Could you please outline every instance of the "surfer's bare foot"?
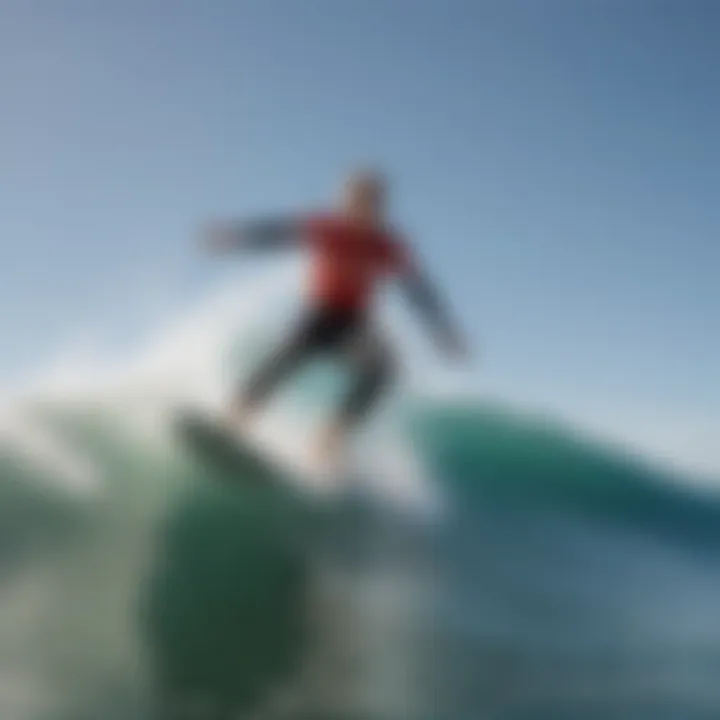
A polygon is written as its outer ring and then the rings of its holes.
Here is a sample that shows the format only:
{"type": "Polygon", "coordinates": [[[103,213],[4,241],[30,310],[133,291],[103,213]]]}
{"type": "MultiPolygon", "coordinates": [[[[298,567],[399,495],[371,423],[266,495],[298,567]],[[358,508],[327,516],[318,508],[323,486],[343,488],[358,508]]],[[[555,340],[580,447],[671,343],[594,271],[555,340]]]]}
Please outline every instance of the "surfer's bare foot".
{"type": "Polygon", "coordinates": [[[248,405],[241,402],[236,402],[231,405],[226,414],[225,418],[228,425],[232,430],[242,432],[249,425],[253,415],[253,408],[248,405]]]}
{"type": "Polygon", "coordinates": [[[336,422],[331,424],[321,432],[316,448],[315,456],[320,469],[329,472],[333,472],[338,470],[344,451],[347,438],[347,429],[342,423],[336,422]]]}

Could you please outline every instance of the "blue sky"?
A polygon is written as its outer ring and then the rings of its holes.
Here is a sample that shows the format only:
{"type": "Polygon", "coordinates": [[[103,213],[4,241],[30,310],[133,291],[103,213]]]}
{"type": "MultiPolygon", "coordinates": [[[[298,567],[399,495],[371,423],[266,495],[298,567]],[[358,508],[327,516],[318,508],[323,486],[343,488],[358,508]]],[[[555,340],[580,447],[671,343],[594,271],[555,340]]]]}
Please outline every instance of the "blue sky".
{"type": "Polygon", "coordinates": [[[120,344],[142,323],[145,298],[132,289],[160,272],[170,295],[184,298],[212,283],[218,268],[197,254],[190,233],[208,214],[279,211],[332,200],[337,180],[357,161],[377,161],[396,180],[396,216],[413,236],[469,332],[482,344],[487,370],[527,393],[630,412],[720,420],[720,201],[720,42],[720,6],[710,1],[602,1],[272,0],[235,2],[208,0],[5,0],[0,11],[0,304],[0,372],[10,377],[53,351],[64,336],[85,325],[100,326],[120,344]]]}

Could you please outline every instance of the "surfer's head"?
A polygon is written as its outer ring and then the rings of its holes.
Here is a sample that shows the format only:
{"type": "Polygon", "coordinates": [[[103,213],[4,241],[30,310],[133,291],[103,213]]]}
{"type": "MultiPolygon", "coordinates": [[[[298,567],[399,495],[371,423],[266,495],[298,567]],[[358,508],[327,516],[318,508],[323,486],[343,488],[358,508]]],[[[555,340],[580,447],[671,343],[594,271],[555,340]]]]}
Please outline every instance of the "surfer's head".
{"type": "Polygon", "coordinates": [[[354,218],[363,222],[376,223],[384,220],[387,189],[387,182],[384,176],[379,172],[371,170],[360,170],[349,175],[345,183],[343,199],[343,207],[346,213],[354,218]]]}

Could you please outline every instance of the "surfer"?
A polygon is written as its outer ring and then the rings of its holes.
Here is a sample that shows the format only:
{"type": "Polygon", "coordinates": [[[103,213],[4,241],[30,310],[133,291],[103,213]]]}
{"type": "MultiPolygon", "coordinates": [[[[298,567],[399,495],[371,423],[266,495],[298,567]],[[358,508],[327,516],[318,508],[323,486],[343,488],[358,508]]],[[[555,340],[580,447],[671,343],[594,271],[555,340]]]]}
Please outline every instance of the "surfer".
{"type": "Polygon", "coordinates": [[[460,334],[451,322],[437,294],[422,272],[400,234],[389,225],[386,218],[387,185],[384,177],[377,172],[363,171],[352,174],[346,182],[339,210],[301,216],[214,224],[206,231],[205,242],[213,252],[221,252],[281,249],[299,246],[307,250],[311,257],[309,285],[303,318],[276,351],[252,373],[248,381],[238,388],[230,404],[229,420],[234,425],[245,425],[281,382],[286,379],[306,360],[319,352],[339,355],[353,370],[354,380],[338,411],[321,434],[317,449],[319,462],[331,467],[339,457],[351,432],[366,418],[393,380],[396,371],[392,352],[379,333],[373,318],[373,300],[383,280],[393,277],[399,280],[412,304],[427,320],[439,345],[451,356],[459,358],[466,354],[466,347],[460,334]]]}

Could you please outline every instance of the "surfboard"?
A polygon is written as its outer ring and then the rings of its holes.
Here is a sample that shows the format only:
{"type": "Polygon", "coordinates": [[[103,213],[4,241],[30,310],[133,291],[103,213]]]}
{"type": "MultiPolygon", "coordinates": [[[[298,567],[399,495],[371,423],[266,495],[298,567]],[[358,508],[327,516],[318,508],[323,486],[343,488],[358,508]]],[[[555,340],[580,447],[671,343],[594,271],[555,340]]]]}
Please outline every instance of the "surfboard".
{"type": "Polygon", "coordinates": [[[262,455],[250,443],[243,441],[239,434],[233,433],[216,419],[204,414],[188,410],[181,410],[174,418],[174,428],[188,446],[218,468],[236,476],[239,481],[253,478],[268,482],[277,482],[273,469],[262,455]]]}
{"type": "Polygon", "coordinates": [[[238,483],[263,483],[279,490],[301,491],[306,494],[327,496],[337,490],[338,478],[332,478],[313,471],[312,467],[293,460],[291,456],[279,452],[250,433],[237,431],[228,426],[218,415],[191,409],[185,409],[175,413],[174,428],[186,445],[229,478],[238,483]]]}

